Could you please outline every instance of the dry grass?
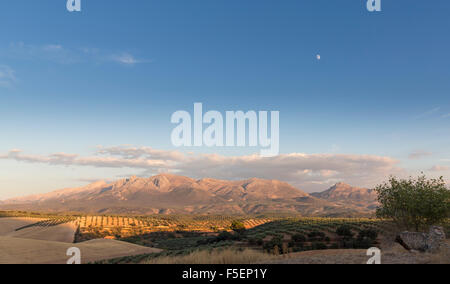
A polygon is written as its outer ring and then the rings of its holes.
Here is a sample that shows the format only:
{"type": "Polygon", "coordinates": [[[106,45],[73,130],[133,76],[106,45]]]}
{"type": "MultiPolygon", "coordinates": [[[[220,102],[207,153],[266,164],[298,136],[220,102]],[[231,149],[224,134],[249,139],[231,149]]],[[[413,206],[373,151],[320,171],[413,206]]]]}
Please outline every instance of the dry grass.
{"type": "MultiPolygon", "coordinates": [[[[339,249],[337,250],[309,251],[297,253],[289,254],[279,258],[267,261],[263,261],[264,264],[346,264],[365,264],[369,258],[366,254],[366,250],[353,249],[345,250],[339,249]]],[[[389,248],[385,249],[381,249],[381,260],[382,264],[450,264],[450,243],[447,239],[447,241],[439,252],[434,254],[430,253],[411,252],[407,251],[398,244],[394,244],[389,248]]]]}
{"type": "Polygon", "coordinates": [[[363,264],[367,262],[368,258],[366,255],[366,250],[352,249],[330,249],[326,250],[320,250],[308,251],[283,255],[277,258],[272,260],[259,262],[261,264],[363,264]]]}
{"type": "Polygon", "coordinates": [[[196,251],[188,255],[180,256],[172,256],[160,257],[148,260],[143,263],[148,264],[250,264],[259,262],[264,261],[268,261],[275,258],[275,256],[271,255],[261,252],[249,249],[242,250],[234,249],[228,248],[230,249],[224,249],[196,251]]]}
{"type": "Polygon", "coordinates": [[[431,254],[428,258],[424,263],[429,264],[450,264],[450,250],[448,249],[435,254],[431,254]]]}
{"type": "Polygon", "coordinates": [[[430,253],[412,252],[406,251],[403,247],[398,244],[396,244],[388,250],[383,253],[384,263],[395,264],[450,264],[450,240],[446,240],[446,242],[442,246],[438,253],[430,253]]]}

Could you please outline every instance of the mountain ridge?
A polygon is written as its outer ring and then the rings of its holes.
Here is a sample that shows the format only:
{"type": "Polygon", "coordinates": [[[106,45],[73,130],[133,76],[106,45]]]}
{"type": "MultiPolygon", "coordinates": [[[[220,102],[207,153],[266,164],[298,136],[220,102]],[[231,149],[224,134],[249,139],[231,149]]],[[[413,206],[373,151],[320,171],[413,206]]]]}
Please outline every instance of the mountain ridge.
{"type": "Polygon", "coordinates": [[[109,183],[101,180],[82,187],[57,190],[48,193],[4,200],[0,205],[0,209],[13,210],[25,210],[59,212],[72,212],[126,214],[254,214],[272,212],[294,213],[312,216],[339,216],[361,214],[369,214],[371,210],[353,202],[347,204],[330,200],[307,193],[283,181],[254,178],[243,180],[224,180],[209,178],[197,179],[170,174],[160,174],[155,176],[144,178],[134,176],[109,183]]]}

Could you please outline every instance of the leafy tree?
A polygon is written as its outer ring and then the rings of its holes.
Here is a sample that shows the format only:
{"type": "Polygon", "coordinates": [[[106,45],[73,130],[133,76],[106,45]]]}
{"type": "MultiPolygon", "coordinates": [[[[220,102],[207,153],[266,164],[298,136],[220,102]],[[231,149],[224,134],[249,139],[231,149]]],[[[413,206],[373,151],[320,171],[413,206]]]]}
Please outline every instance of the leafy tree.
{"type": "Polygon", "coordinates": [[[351,239],[353,236],[354,235],[351,229],[348,225],[343,225],[339,227],[338,227],[336,231],[336,234],[342,237],[346,240],[347,239],[351,239]]]}
{"type": "Polygon", "coordinates": [[[312,245],[312,250],[324,250],[328,248],[326,244],[322,242],[313,242],[312,245]]]}
{"type": "Polygon", "coordinates": [[[122,227],[115,227],[112,229],[112,233],[116,239],[120,239],[122,236],[122,227]]]}
{"type": "Polygon", "coordinates": [[[436,179],[428,179],[423,175],[415,179],[411,178],[407,179],[398,179],[392,176],[389,181],[376,187],[376,191],[378,194],[378,199],[380,206],[377,210],[377,216],[381,218],[392,218],[399,226],[403,226],[408,229],[414,228],[417,232],[421,229],[426,229],[431,225],[438,224],[448,217],[450,212],[450,190],[447,188],[443,177],[436,179]]]}
{"type": "Polygon", "coordinates": [[[238,233],[241,233],[245,231],[246,229],[243,223],[239,221],[236,220],[232,222],[231,227],[232,230],[238,233]]]}
{"type": "Polygon", "coordinates": [[[322,241],[324,240],[326,236],[325,233],[318,231],[313,231],[308,234],[309,241],[322,241]]]}
{"type": "Polygon", "coordinates": [[[263,247],[263,248],[269,252],[272,252],[276,251],[278,252],[274,254],[279,254],[280,251],[279,251],[283,244],[283,242],[282,238],[278,237],[274,237],[271,241],[265,243],[263,247]]]}
{"type": "Polygon", "coordinates": [[[366,229],[360,231],[356,239],[354,244],[355,248],[359,248],[366,249],[371,247],[375,245],[378,236],[378,232],[376,230],[370,229],[366,229]]]}
{"type": "Polygon", "coordinates": [[[299,243],[306,242],[306,240],[307,240],[305,236],[301,234],[296,234],[292,236],[292,241],[296,243],[299,243]]]}
{"type": "Polygon", "coordinates": [[[361,230],[358,235],[358,239],[369,239],[373,241],[375,241],[376,240],[378,236],[378,232],[376,230],[372,229],[363,229],[365,230],[361,230]]]}
{"type": "Polygon", "coordinates": [[[225,231],[223,231],[215,238],[217,242],[222,241],[231,240],[235,239],[235,237],[232,233],[225,231]]]}

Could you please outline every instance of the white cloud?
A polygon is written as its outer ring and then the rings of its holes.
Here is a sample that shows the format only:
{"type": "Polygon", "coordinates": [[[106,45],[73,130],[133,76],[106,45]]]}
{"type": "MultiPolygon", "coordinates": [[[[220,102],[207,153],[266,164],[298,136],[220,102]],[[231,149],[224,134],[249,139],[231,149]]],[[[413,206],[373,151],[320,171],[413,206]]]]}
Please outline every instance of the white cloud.
{"type": "Polygon", "coordinates": [[[16,82],[15,71],[11,68],[8,66],[4,65],[0,65],[0,87],[11,87],[14,82],[16,82]]]}
{"type": "Polygon", "coordinates": [[[49,51],[58,51],[63,50],[63,49],[62,45],[50,44],[49,45],[45,45],[43,48],[44,50],[49,51]]]}
{"type": "Polygon", "coordinates": [[[80,55],[68,48],[66,48],[60,44],[48,43],[50,44],[26,44],[22,42],[16,42],[10,44],[9,49],[5,53],[6,55],[14,58],[18,58],[28,60],[41,60],[54,62],[62,64],[69,64],[81,61],[80,55]]]}
{"type": "Polygon", "coordinates": [[[416,119],[419,119],[428,117],[440,111],[441,108],[440,107],[436,107],[432,109],[431,109],[420,114],[416,116],[416,119]]]}
{"type": "Polygon", "coordinates": [[[47,44],[26,44],[22,42],[14,42],[16,43],[11,43],[6,51],[0,51],[11,57],[32,60],[37,60],[35,59],[51,61],[62,64],[67,64],[85,62],[94,62],[98,63],[109,62],[114,62],[126,65],[133,65],[141,63],[150,62],[152,61],[138,59],[130,53],[121,51],[109,51],[96,48],[88,47],[77,48],[64,46],[60,44],[51,43],[47,44]]]}
{"type": "Polygon", "coordinates": [[[135,57],[128,53],[124,53],[120,55],[116,55],[112,56],[112,60],[119,63],[127,65],[134,65],[138,63],[141,63],[141,61],[137,60],[135,57]]]}
{"type": "Polygon", "coordinates": [[[403,170],[397,167],[397,161],[392,158],[370,155],[322,154],[306,154],[298,153],[284,154],[273,157],[262,157],[258,155],[236,156],[224,156],[216,154],[187,154],[177,151],[171,151],[159,150],[148,147],[116,146],[118,147],[100,147],[94,155],[84,157],[74,154],[59,153],[50,155],[27,155],[19,150],[13,150],[2,156],[0,158],[31,163],[43,163],[51,165],[74,166],[88,166],[102,168],[119,168],[138,169],[146,175],[151,175],[162,172],[170,172],[195,178],[209,177],[223,179],[244,179],[253,177],[269,179],[277,179],[288,182],[307,191],[323,190],[329,185],[340,181],[344,181],[357,186],[365,186],[370,187],[385,180],[390,175],[403,175],[403,170]]]}
{"type": "Polygon", "coordinates": [[[160,150],[154,149],[150,147],[136,147],[125,145],[127,146],[120,146],[108,147],[98,146],[98,150],[97,153],[99,154],[115,156],[120,156],[131,159],[141,158],[144,157],[150,159],[161,159],[166,160],[181,161],[185,158],[184,154],[178,151],[172,151],[160,150]]]}
{"type": "Polygon", "coordinates": [[[430,171],[437,172],[446,171],[450,170],[450,168],[446,166],[436,165],[434,166],[428,170],[430,171]]]}
{"type": "Polygon", "coordinates": [[[409,159],[419,159],[427,156],[431,156],[432,154],[433,153],[422,150],[417,150],[409,154],[409,159]]]}

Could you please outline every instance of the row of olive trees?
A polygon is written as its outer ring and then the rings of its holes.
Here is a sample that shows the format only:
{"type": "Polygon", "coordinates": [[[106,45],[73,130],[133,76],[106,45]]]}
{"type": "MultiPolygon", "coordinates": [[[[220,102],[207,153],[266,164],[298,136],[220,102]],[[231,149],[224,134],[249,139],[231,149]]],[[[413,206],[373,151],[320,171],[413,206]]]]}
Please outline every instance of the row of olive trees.
{"type": "Polygon", "coordinates": [[[378,193],[378,200],[380,205],[377,211],[377,216],[381,218],[391,218],[400,226],[418,231],[426,229],[431,225],[440,224],[450,217],[450,189],[447,188],[443,177],[436,179],[428,179],[424,176],[420,176],[416,179],[411,178],[407,179],[399,179],[395,177],[391,177],[389,181],[376,187],[375,191],[378,193]]]}

